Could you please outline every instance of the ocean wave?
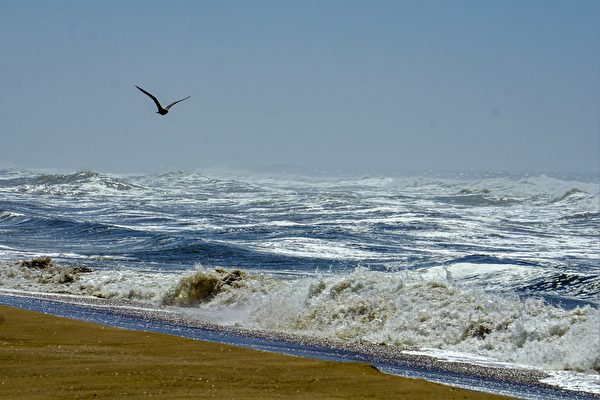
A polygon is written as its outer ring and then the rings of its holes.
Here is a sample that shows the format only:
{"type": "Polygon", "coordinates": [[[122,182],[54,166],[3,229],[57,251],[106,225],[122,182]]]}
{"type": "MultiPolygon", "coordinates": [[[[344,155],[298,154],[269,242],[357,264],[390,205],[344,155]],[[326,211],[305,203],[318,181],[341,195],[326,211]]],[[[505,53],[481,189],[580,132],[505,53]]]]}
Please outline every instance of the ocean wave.
{"type": "Polygon", "coordinates": [[[19,227],[20,233],[35,233],[35,236],[45,235],[50,236],[59,237],[65,240],[70,240],[74,239],[81,240],[99,238],[115,241],[121,236],[126,236],[145,235],[135,230],[104,223],[81,220],[70,219],[55,215],[29,215],[6,211],[0,212],[0,222],[6,227],[19,227]]]}
{"type": "Polygon", "coordinates": [[[368,260],[381,258],[381,254],[362,248],[348,244],[341,243],[333,238],[329,239],[313,238],[304,238],[300,237],[290,238],[283,237],[270,240],[265,240],[259,243],[246,244],[258,252],[275,255],[300,258],[332,260],[368,260]]]}
{"type": "Polygon", "coordinates": [[[468,207],[510,207],[532,202],[537,205],[567,202],[580,208],[579,212],[598,212],[598,186],[596,182],[567,181],[546,176],[508,177],[451,178],[421,177],[363,177],[339,179],[320,177],[307,177],[279,176],[275,179],[246,174],[219,176],[195,172],[177,171],[163,174],[140,176],[110,176],[91,171],[81,171],[70,174],[38,174],[29,172],[13,173],[0,177],[0,191],[61,196],[73,196],[89,194],[127,194],[131,191],[145,200],[158,200],[162,205],[164,200],[169,200],[170,204],[196,204],[200,201],[213,201],[242,207],[256,205],[265,200],[268,207],[289,202],[294,206],[301,197],[312,211],[327,211],[354,210],[372,206],[371,201],[376,200],[375,205],[382,206],[404,200],[409,201],[432,199],[441,203],[461,205],[468,207]]]}
{"type": "Polygon", "coordinates": [[[598,196],[600,192],[597,181],[581,181],[555,178],[543,174],[531,176],[510,178],[508,177],[484,179],[476,179],[471,181],[466,185],[466,189],[478,191],[486,191],[490,194],[505,195],[512,197],[523,198],[535,198],[539,196],[549,197],[555,199],[560,197],[572,190],[576,190],[598,196]]]}
{"type": "Polygon", "coordinates": [[[90,269],[86,267],[59,265],[52,262],[46,267],[32,268],[25,262],[2,262],[0,266],[0,288],[33,292],[69,294],[79,296],[89,296],[112,299],[144,301],[159,304],[169,289],[176,285],[181,278],[178,274],[152,272],[140,270],[114,270],[90,269]]]}
{"type": "Polygon", "coordinates": [[[221,269],[200,271],[184,277],[170,290],[163,296],[163,303],[169,305],[188,306],[192,306],[208,302],[217,295],[231,288],[239,288],[246,285],[244,281],[248,278],[247,273],[239,270],[229,271],[221,269]]]}
{"type": "Polygon", "coordinates": [[[204,192],[235,194],[256,193],[264,192],[263,188],[250,180],[240,178],[211,176],[199,172],[181,171],[175,171],[166,173],[145,176],[137,178],[138,182],[142,183],[146,186],[174,189],[180,189],[189,191],[191,187],[204,192]]]}
{"type": "Polygon", "coordinates": [[[540,368],[598,373],[600,369],[600,344],[597,340],[600,311],[590,306],[578,307],[568,310],[553,306],[537,298],[520,298],[510,294],[492,293],[461,286],[443,277],[427,276],[416,271],[380,272],[359,268],[351,272],[326,275],[313,274],[293,279],[283,279],[269,274],[198,267],[195,271],[179,274],[169,274],[137,270],[107,271],[99,269],[92,272],[78,274],[65,282],[60,280],[61,272],[45,272],[13,264],[1,266],[0,273],[3,288],[56,292],[149,302],[157,306],[167,305],[187,308],[190,315],[211,323],[349,341],[373,343],[404,348],[432,348],[475,354],[501,361],[530,365],[540,368]],[[585,350],[580,343],[587,343],[585,350]]]}
{"type": "Polygon", "coordinates": [[[0,210],[0,222],[7,222],[15,220],[20,218],[24,216],[25,215],[20,213],[4,210],[0,210]]]}
{"type": "Polygon", "coordinates": [[[7,189],[11,189],[23,193],[43,194],[54,195],[74,195],[88,192],[93,193],[101,192],[106,190],[125,191],[140,188],[140,186],[127,181],[125,178],[110,176],[91,171],[80,171],[69,174],[29,174],[13,178],[5,179],[0,181],[0,188],[7,189]]]}
{"type": "Polygon", "coordinates": [[[552,200],[553,203],[566,202],[571,202],[589,198],[591,195],[583,190],[578,188],[570,188],[565,192],[561,195],[556,197],[552,200]]]}
{"type": "Polygon", "coordinates": [[[496,175],[464,176],[459,174],[452,177],[444,175],[392,177],[388,176],[364,176],[337,178],[322,176],[304,176],[280,174],[274,177],[259,174],[230,172],[224,175],[197,172],[175,171],[162,174],[138,177],[133,180],[146,187],[157,187],[183,190],[187,192],[197,190],[201,193],[240,195],[258,193],[285,195],[297,194],[299,190],[310,195],[310,202],[328,204],[335,206],[353,204],[358,200],[373,193],[388,193],[396,196],[411,195],[438,195],[443,200],[471,205],[512,205],[527,201],[539,201],[546,202],[559,199],[573,189],[597,198],[600,192],[596,181],[578,181],[555,178],[544,175],[516,175],[504,176],[496,175]]]}
{"type": "Polygon", "coordinates": [[[600,344],[593,340],[597,335],[597,327],[600,322],[600,312],[590,307],[577,308],[569,311],[549,305],[540,300],[486,293],[460,287],[447,281],[422,279],[416,275],[381,273],[360,268],[349,274],[307,278],[298,281],[254,282],[217,294],[214,299],[202,306],[202,311],[219,322],[307,334],[405,347],[431,347],[475,353],[510,362],[529,363],[550,368],[586,371],[600,371],[600,344]],[[582,351],[577,344],[588,339],[594,351],[582,351]]]}
{"type": "Polygon", "coordinates": [[[561,217],[561,219],[566,220],[587,221],[600,221],[600,212],[575,212],[575,213],[561,217]]]}
{"type": "Polygon", "coordinates": [[[463,189],[457,194],[450,196],[439,196],[435,199],[441,202],[465,206],[478,206],[483,207],[487,206],[491,207],[506,206],[511,206],[520,203],[521,201],[517,199],[505,197],[497,197],[488,193],[473,193],[468,190],[463,189]]]}
{"type": "Polygon", "coordinates": [[[600,300],[600,275],[596,274],[586,274],[570,272],[547,273],[544,277],[537,277],[525,286],[522,290],[537,292],[548,293],[566,297],[582,299],[600,300]]]}
{"type": "Polygon", "coordinates": [[[439,201],[447,203],[468,206],[518,206],[524,204],[538,207],[549,204],[558,204],[563,203],[578,206],[587,211],[598,211],[598,199],[600,195],[599,187],[596,181],[583,181],[563,180],[542,175],[523,177],[501,177],[465,180],[459,179],[441,182],[434,180],[427,185],[434,190],[445,188],[447,193],[436,197],[439,201]]]}
{"type": "Polygon", "coordinates": [[[492,292],[498,292],[503,291],[524,294],[528,296],[540,296],[548,299],[558,297],[564,300],[564,304],[582,304],[590,302],[600,305],[600,277],[597,273],[589,272],[577,272],[567,269],[563,266],[550,266],[517,259],[492,257],[483,255],[472,255],[448,261],[439,266],[430,267],[419,271],[428,278],[440,278],[445,279],[460,287],[473,287],[492,292]]]}

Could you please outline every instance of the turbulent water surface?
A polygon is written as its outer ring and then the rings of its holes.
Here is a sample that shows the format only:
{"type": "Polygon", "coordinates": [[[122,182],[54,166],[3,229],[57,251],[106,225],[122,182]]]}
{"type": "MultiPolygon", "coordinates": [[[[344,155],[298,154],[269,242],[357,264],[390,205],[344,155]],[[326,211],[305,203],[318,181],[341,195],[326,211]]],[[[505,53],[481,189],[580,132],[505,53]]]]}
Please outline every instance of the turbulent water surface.
{"type": "Polygon", "coordinates": [[[600,313],[598,309],[600,284],[599,241],[600,213],[598,176],[564,176],[491,174],[398,176],[378,174],[365,176],[283,173],[201,173],[179,172],[141,176],[117,176],[88,172],[48,174],[19,170],[0,170],[0,259],[5,261],[0,271],[0,289],[60,293],[135,301],[158,307],[184,309],[188,316],[215,324],[363,343],[376,343],[453,359],[520,364],[551,372],[557,385],[577,382],[579,389],[600,393],[600,313]],[[55,265],[33,266],[15,262],[50,255],[55,265]]]}

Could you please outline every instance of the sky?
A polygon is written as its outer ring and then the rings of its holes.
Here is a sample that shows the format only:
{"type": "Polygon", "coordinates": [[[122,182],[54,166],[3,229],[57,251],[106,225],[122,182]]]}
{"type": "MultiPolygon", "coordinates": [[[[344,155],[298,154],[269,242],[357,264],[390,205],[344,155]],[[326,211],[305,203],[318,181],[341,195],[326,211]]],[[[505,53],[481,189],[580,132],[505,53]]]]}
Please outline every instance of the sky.
{"type": "Polygon", "coordinates": [[[596,0],[358,1],[349,0],[247,1],[68,1],[0,0],[0,167],[40,168],[116,172],[152,172],[181,169],[194,170],[216,166],[240,168],[286,165],[317,168],[424,170],[600,172],[600,2],[596,0]],[[160,116],[151,100],[136,89],[136,84],[155,94],[165,104],[186,96],[192,97],[172,108],[168,116],[160,116]]]}

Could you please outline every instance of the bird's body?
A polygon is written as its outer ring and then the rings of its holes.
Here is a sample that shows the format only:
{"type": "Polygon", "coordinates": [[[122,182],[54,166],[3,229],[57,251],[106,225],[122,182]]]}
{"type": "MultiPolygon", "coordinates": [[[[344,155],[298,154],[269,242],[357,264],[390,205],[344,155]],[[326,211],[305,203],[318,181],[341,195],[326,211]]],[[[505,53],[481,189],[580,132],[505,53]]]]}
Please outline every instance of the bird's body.
{"type": "Polygon", "coordinates": [[[136,85],[136,89],[137,88],[152,99],[156,105],[158,109],[157,113],[161,115],[166,115],[171,107],[176,104],[191,97],[192,96],[188,96],[182,99],[173,102],[163,108],[155,96],[136,85]]]}

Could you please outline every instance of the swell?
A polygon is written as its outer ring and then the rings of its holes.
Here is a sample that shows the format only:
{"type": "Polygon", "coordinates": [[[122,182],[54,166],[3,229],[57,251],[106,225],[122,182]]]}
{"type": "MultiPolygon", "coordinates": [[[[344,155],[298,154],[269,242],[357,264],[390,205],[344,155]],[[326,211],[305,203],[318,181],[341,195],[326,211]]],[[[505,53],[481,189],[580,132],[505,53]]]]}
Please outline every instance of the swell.
{"type": "Polygon", "coordinates": [[[115,238],[138,234],[140,233],[135,230],[102,223],[87,221],[83,221],[47,215],[47,216],[31,214],[27,215],[6,210],[0,210],[0,224],[6,228],[14,228],[18,227],[21,235],[28,235],[33,233],[37,236],[44,236],[53,237],[60,240],[70,240],[77,239],[81,240],[105,238],[107,240],[111,240],[115,238]]]}
{"type": "Polygon", "coordinates": [[[511,206],[522,202],[521,200],[504,197],[497,197],[487,194],[482,194],[470,193],[466,190],[462,190],[459,193],[451,196],[440,196],[436,197],[436,200],[441,202],[463,206],[495,207],[511,206]]]}
{"type": "Polygon", "coordinates": [[[0,188],[11,189],[25,193],[51,194],[68,193],[72,191],[97,191],[102,188],[120,191],[125,191],[140,187],[129,182],[125,178],[113,177],[90,171],[80,171],[70,174],[56,174],[30,175],[0,180],[0,188]]]}
{"type": "MultiPolygon", "coordinates": [[[[239,268],[283,270],[294,268],[302,268],[297,257],[258,251],[230,240],[219,240],[199,234],[178,234],[129,228],[124,226],[83,220],[69,219],[57,216],[28,215],[0,209],[0,230],[5,233],[3,243],[10,247],[34,253],[45,252],[76,253],[80,256],[94,256],[101,255],[115,257],[125,257],[132,263],[154,265],[164,268],[169,265],[178,265],[185,267],[195,263],[210,265],[220,265],[239,268]]],[[[328,260],[316,260],[308,265],[309,269],[328,267],[335,263],[328,260]]],[[[156,218],[146,217],[145,221],[155,222],[156,218]]]]}

